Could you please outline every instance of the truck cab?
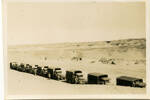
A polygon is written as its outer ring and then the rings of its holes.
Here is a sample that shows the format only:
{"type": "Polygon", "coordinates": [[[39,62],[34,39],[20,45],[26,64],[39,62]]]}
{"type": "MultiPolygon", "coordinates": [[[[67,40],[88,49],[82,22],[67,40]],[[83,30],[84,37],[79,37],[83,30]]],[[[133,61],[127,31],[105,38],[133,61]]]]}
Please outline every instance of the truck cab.
{"type": "Polygon", "coordinates": [[[36,75],[37,71],[38,65],[36,65],[32,67],[32,74],[36,75]]]}
{"type": "Polygon", "coordinates": [[[48,77],[48,69],[49,67],[48,66],[44,66],[43,71],[43,75],[44,77],[48,77]]]}
{"type": "Polygon", "coordinates": [[[54,73],[55,79],[60,80],[62,80],[63,79],[62,72],[61,68],[55,68],[54,73]]]}
{"type": "Polygon", "coordinates": [[[134,81],[132,87],[141,87],[142,88],[146,86],[146,85],[143,81],[143,79],[138,79],[134,81]]]}
{"type": "Polygon", "coordinates": [[[16,70],[17,70],[18,64],[17,62],[10,62],[10,68],[16,70]]]}
{"type": "Polygon", "coordinates": [[[25,68],[25,72],[30,73],[30,71],[32,68],[33,67],[29,64],[26,64],[25,68]]]}
{"type": "Polygon", "coordinates": [[[42,76],[43,72],[42,74],[42,67],[41,66],[37,66],[36,76],[37,75],[42,76]]]}
{"type": "Polygon", "coordinates": [[[18,66],[17,70],[23,72],[25,72],[25,65],[26,64],[22,63],[18,66]]]}

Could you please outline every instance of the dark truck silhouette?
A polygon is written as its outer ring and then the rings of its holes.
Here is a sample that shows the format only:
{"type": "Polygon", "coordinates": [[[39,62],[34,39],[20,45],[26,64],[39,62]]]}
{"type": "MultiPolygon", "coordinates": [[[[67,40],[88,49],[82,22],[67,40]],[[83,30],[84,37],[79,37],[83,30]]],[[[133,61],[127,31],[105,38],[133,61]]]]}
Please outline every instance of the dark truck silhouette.
{"type": "Polygon", "coordinates": [[[44,66],[43,71],[43,77],[50,78],[48,74],[48,69],[49,67],[48,66],[44,66]]]}
{"type": "Polygon", "coordinates": [[[83,79],[83,74],[81,70],[68,70],[70,71],[66,71],[66,81],[67,83],[76,84],[85,84],[86,83],[84,77],[83,79]]]}
{"type": "Polygon", "coordinates": [[[18,64],[17,62],[10,62],[10,68],[16,70],[17,70],[18,64]]]}
{"type": "Polygon", "coordinates": [[[41,66],[35,65],[36,66],[32,68],[32,71],[35,76],[35,72],[36,74],[37,75],[45,77],[48,77],[48,66],[44,66],[43,69],[41,66]]]}
{"type": "Polygon", "coordinates": [[[43,76],[42,66],[41,68],[41,66],[37,66],[36,75],[43,76]]]}
{"type": "Polygon", "coordinates": [[[37,71],[38,65],[36,65],[32,67],[32,74],[36,75],[37,73],[37,71]]]}
{"type": "Polygon", "coordinates": [[[47,74],[48,78],[59,80],[62,80],[66,78],[62,75],[62,69],[57,67],[58,68],[48,68],[47,71],[48,76],[47,74]]]}
{"type": "Polygon", "coordinates": [[[25,71],[25,72],[30,73],[32,74],[33,72],[32,66],[30,64],[26,64],[25,71]]]}
{"type": "Polygon", "coordinates": [[[25,72],[25,65],[26,64],[22,63],[17,67],[17,70],[21,72],[25,72]]]}
{"type": "Polygon", "coordinates": [[[116,85],[126,86],[137,87],[141,87],[142,88],[146,86],[146,85],[143,81],[143,79],[131,77],[125,76],[119,76],[121,77],[117,77],[116,80],[116,85]]]}
{"type": "Polygon", "coordinates": [[[95,73],[89,73],[88,76],[88,84],[104,84],[109,83],[110,79],[109,79],[107,74],[95,73]]]}

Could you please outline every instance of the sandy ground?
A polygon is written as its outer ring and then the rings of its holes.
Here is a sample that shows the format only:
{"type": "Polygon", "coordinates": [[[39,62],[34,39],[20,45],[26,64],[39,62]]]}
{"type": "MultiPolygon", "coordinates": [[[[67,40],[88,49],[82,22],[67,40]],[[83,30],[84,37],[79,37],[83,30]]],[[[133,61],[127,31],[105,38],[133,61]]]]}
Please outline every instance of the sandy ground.
{"type": "MultiPolygon", "coordinates": [[[[131,66],[126,67],[113,65],[106,65],[102,64],[98,66],[97,64],[91,64],[91,65],[87,63],[87,64],[89,68],[87,68],[80,62],[81,63],[76,63],[77,66],[81,66],[83,67],[74,68],[69,66],[65,67],[64,66],[64,71],[71,68],[75,69],[79,69],[83,70],[85,80],[86,78],[87,80],[87,73],[92,72],[96,72],[107,73],[111,79],[111,82],[107,85],[74,85],[63,82],[58,81],[54,80],[49,80],[45,78],[39,76],[35,76],[31,74],[20,72],[13,70],[9,69],[8,72],[8,93],[12,95],[28,95],[35,94],[33,95],[42,94],[84,94],[137,94],[146,93],[146,89],[144,88],[137,88],[120,86],[116,86],[116,80],[115,82],[116,77],[120,76],[121,75],[125,75],[143,78],[145,82],[145,74],[141,72],[144,72],[144,70],[142,66],[136,66],[136,69],[132,68],[131,67],[131,66]],[[94,70],[93,68],[94,66],[94,70]]],[[[62,65],[63,62],[59,64],[62,65]]],[[[54,62],[53,60],[53,64],[54,66],[54,62]]],[[[59,66],[58,64],[57,62],[57,66],[59,66]]],[[[74,65],[76,64],[71,64],[74,65]]]]}
{"type": "Polygon", "coordinates": [[[31,94],[35,95],[39,95],[58,94],[134,94],[145,93],[145,88],[133,88],[129,87],[117,86],[113,84],[103,85],[79,85],[69,84],[64,82],[53,80],[49,80],[45,78],[38,76],[33,76],[35,75],[25,73],[17,72],[13,70],[9,70],[10,78],[9,76],[8,84],[9,82],[8,88],[9,94],[14,95],[31,95],[31,94]]]}

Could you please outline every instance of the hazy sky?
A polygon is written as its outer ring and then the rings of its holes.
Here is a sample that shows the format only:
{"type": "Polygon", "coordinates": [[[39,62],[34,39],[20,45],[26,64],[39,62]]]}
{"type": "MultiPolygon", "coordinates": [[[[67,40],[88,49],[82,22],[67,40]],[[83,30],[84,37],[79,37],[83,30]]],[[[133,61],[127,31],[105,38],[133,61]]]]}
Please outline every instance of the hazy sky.
{"type": "Polygon", "coordinates": [[[143,2],[135,3],[137,2],[131,3],[112,3],[108,2],[103,3],[97,2],[98,3],[83,2],[85,3],[77,2],[58,3],[56,2],[39,2],[41,3],[27,2],[17,3],[8,3],[7,8],[7,14],[8,14],[7,18],[8,40],[8,44],[26,44],[51,43],[62,42],[95,41],[112,40],[130,38],[138,38],[145,37],[145,3],[143,2]]]}

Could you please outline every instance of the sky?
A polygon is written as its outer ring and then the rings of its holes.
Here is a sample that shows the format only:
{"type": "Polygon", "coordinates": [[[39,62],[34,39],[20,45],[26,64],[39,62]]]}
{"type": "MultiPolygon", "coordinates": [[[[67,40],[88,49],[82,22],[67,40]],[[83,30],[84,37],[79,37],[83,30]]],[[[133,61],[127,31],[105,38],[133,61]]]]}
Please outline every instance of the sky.
{"type": "Polygon", "coordinates": [[[123,3],[119,2],[15,2],[11,2],[7,4],[7,41],[9,45],[24,44],[40,44],[68,42],[83,42],[100,41],[113,40],[133,38],[146,38],[145,21],[145,2],[127,2],[123,3]]]}

